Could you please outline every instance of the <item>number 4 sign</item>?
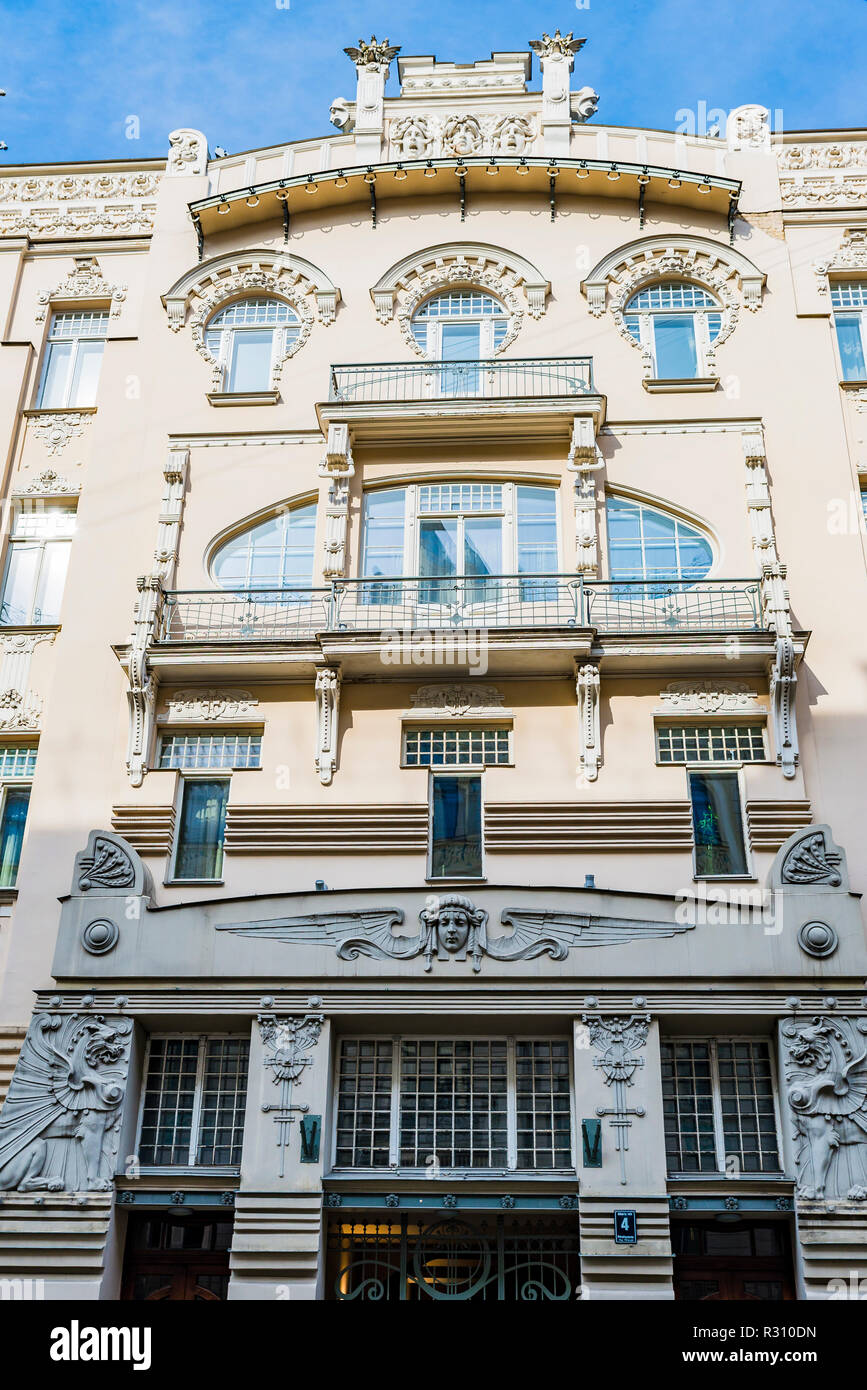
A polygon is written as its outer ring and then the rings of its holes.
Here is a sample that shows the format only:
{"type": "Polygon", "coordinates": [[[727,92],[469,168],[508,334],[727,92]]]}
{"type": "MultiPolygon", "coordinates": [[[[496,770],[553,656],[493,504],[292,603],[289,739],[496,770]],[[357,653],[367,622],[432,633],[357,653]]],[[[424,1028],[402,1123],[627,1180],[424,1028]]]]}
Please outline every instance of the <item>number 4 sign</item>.
{"type": "Polygon", "coordinates": [[[622,1244],[637,1244],[637,1223],[635,1210],[614,1210],[614,1221],[615,1243],[622,1244]]]}

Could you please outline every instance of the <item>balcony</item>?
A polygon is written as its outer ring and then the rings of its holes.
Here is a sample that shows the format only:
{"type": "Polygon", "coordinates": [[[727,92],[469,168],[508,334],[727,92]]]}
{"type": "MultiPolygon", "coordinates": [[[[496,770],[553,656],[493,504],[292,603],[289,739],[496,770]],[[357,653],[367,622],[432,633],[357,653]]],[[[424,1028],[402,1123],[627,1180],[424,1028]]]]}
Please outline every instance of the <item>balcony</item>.
{"type": "Polygon", "coordinates": [[[332,365],[329,400],[333,402],[405,402],[425,400],[475,399],[502,400],[583,396],[593,394],[592,357],[562,358],[464,360],[332,365]]]}
{"type": "Polygon", "coordinates": [[[431,360],[360,364],[334,364],[331,369],[328,400],[316,408],[324,432],[330,423],[348,423],[354,442],[393,440],[425,442],[431,439],[431,420],[436,420],[437,443],[470,435],[490,437],[506,434],[512,439],[569,438],[575,415],[591,415],[596,431],[604,420],[605,399],[595,392],[591,357],[501,358],[458,361],[431,360]]]}
{"type": "Polygon", "coordinates": [[[577,575],[535,574],[515,576],[370,578],[334,580],[327,589],[167,592],[156,639],[160,643],[289,641],[308,640],[318,634],[422,629],[435,631],[558,628],[590,628],[605,634],[745,633],[763,630],[759,580],[679,581],[586,581],[577,575]]]}

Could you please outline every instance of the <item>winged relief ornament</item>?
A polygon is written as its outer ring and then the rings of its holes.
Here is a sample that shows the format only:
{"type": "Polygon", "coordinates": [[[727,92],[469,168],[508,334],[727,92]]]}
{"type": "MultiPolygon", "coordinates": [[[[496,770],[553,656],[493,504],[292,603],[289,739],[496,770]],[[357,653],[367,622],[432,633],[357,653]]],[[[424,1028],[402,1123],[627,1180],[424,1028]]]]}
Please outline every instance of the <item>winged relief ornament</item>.
{"type": "Polygon", "coordinates": [[[397,908],[365,909],[282,918],[253,923],[227,923],[215,929],[243,936],[275,940],[294,945],[333,944],[339,959],[352,960],[362,957],[408,961],[422,956],[426,973],[432,969],[434,961],[471,961],[473,972],[479,972],[484,958],[505,962],[534,959],[542,956],[564,961],[572,948],[627,944],[637,940],[672,936],[694,929],[691,923],[645,921],[551,910],[509,909],[501,913],[500,924],[512,930],[495,936],[488,933],[489,913],[461,894],[452,893],[430,897],[419,915],[419,931],[413,935],[399,935],[394,929],[404,923],[404,913],[397,908]]]}

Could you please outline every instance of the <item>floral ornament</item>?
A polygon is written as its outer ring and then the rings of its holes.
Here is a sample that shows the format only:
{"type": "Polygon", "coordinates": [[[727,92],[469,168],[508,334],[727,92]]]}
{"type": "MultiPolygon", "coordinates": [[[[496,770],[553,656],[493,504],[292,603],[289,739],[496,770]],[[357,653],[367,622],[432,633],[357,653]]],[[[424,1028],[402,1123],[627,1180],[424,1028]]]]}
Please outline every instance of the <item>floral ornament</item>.
{"type": "MultiPolygon", "coordinates": [[[[265,268],[257,264],[243,269],[237,268],[226,275],[219,277],[210,285],[198,287],[192,292],[195,297],[189,321],[196,350],[212,367],[212,384],[214,389],[220,389],[223,365],[206,344],[206,327],[215,312],[229,302],[250,293],[276,297],[289,304],[299,319],[297,334],[284,336],[283,352],[273,361],[272,382],[275,390],[279,385],[284,362],[300,350],[309,337],[315,316],[307,300],[312,288],[302,275],[285,267],[265,268]]],[[[176,331],[183,326],[183,315],[170,317],[170,327],[176,331]]]]}

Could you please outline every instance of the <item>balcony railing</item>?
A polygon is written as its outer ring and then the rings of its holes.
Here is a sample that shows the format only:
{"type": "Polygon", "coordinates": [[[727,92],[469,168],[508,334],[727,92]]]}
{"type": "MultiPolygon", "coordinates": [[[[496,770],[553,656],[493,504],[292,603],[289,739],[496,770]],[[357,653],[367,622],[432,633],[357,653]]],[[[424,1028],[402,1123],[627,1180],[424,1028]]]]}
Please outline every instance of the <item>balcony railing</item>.
{"type": "Polygon", "coordinates": [[[166,594],[156,637],[160,642],[262,641],[310,638],[322,632],[483,629],[590,627],[605,633],[651,634],[760,631],[764,627],[759,580],[675,581],[586,581],[576,575],[525,575],[432,578],[416,577],[341,579],[321,589],[258,589],[246,591],[173,592],[166,594]]]}
{"type": "Polygon", "coordinates": [[[332,366],[329,399],[336,402],[358,403],[375,402],[405,402],[432,399],[467,398],[501,400],[525,397],[545,398],[586,395],[593,392],[592,357],[555,357],[530,359],[497,358],[484,360],[403,362],[368,364],[341,364],[332,366]]]}

